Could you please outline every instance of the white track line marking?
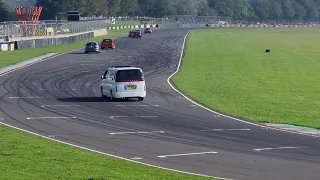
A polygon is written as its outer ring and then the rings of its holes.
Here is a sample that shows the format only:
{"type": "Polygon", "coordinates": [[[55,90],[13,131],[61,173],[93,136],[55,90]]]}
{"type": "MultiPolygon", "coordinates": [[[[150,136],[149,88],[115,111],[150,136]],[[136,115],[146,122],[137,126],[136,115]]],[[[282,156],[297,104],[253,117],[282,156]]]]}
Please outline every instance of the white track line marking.
{"type": "Polygon", "coordinates": [[[204,109],[217,115],[219,115],[233,120],[247,124],[254,125],[252,126],[260,127],[266,129],[270,129],[285,132],[303,135],[315,137],[318,137],[319,139],[319,136],[305,133],[301,132],[296,132],[288,130],[276,128],[258,124],[243,120],[233,117],[217,112],[198,103],[194,101],[185,95],[177,89],[171,84],[170,79],[179,72],[181,65],[182,60],[184,52],[185,45],[186,39],[190,32],[190,30],[189,30],[184,38],[181,52],[179,62],[177,66],[177,68],[175,72],[167,78],[167,82],[171,87],[171,88],[182,96],[189,101],[194,104],[204,109]]]}
{"type": "Polygon", "coordinates": [[[143,158],[139,157],[133,157],[135,158],[131,158],[129,159],[136,160],[141,160],[143,158]]]}
{"type": "Polygon", "coordinates": [[[157,116],[134,116],[132,117],[139,118],[157,118],[157,116]]]}
{"type": "Polygon", "coordinates": [[[154,107],[159,107],[159,105],[122,105],[120,104],[119,106],[119,104],[115,106],[120,107],[151,107],[149,106],[154,107]]]}
{"type": "MultiPolygon", "coordinates": [[[[234,180],[220,177],[212,176],[184,171],[177,170],[163,167],[150,164],[137,161],[110,154],[95,150],[81,146],[70,143],[63,141],[58,140],[48,137],[32,132],[27,130],[10,125],[2,122],[0,122],[2,125],[18,130],[37,136],[56,142],[60,143],[85,150],[92,152],[93,152],[111,157],[116,158],[135,163],[151,167],[174,172],[186,174],[199,176],[204,177],[219,179],[224,180],[234,180]]],[[[68,53],[73,52],[84,49],[82,48],[78,48],[80,49],[73,50],[66,52],[58,54],[58,55],[47,58],[47,59],[51,59],[55,57],[63,55],[68,53]]],[[[189,30],[188,33],[185,35],[183,43],[183,49],[185,45],[185,41],[189,33],[189,30]]],[[[13,72],[13,71],[10,71],[4,74],[0,74],[0,77],[10,73],[13,72]]],[[[14,71],[15,71],[19,69],[21,69],[26,67],[28,66],[23,66],[25,67],[15,69],[14,71]]],[[[169,81],[169,85],[172,87],[173,87],[170,83],[169,81]]],[[[178,65],[177,71],[179,70],[179,66],[178,65]]],[[[181,56],[180,61],[181,63],[182,56],[181,56]]],[[[167,80],[168,82],[171,77],[170,77],[167,80]]],[[[184,53],[182,51],[181,55],[182,55],[184,53]]],[[[125,37],[127,36],[122,36],[125,37]]],[[[172,75],[173,76],[175,73],[172,75]]]]}
{"type": "Polygon", "coordinates": [[[130,134],[145,134],[160,133],[166,133],[163,131],[154,131],[144,132],[140,131],[142,132],[118,132],[108,133],[111,135],[115,135],[130,134]]]}
{"type": "Polygon", "coordinates": [[[109,116],[109,118],[126,118],[130,117],[139,118],[157,118],[157,116],[109,116]]]}
{"type": "Polygon", "coordinates": [[[80,105],[41,105],[41,107],[80,107],[80,105]]]}
{"type": "Polygon", "coordinates": [[[27,119],[74,119],[77,117],[27,117],[27,119]]]}
{"type": "Polygon", "coordinates": [[[37,99],[42,98],[44,97],[8,97],[11,99],[37,99]]]}
{"type": "Polygon", "coordinates": [[[270,150],[285,149],[296,149],[307,148],[309,147],[302,146],[298,146],[296,147],[283,147],[269,148],[265,148],[253,149],[256,151],[261,151],[270,150]]]}
{"type": "Polygon", "coordinates": [[[109,118],[127,118],[129,116],[109,116],[109,118]]]}
{"type": "Polygon", "coordinates": [[[252,129],[210,129],[208,130],[199,130],[203,132],[210,131],[249,131],[252,129]]]}
{"type": "Polygon", "coordinates": [[[163,158],[170,157],[185,156],[195,155],[210,154],[215,154],[219,152],[210,151],[212,152],[205,152],[191,153],[179,154],[165,155],[158,156],[156,157],[163,158]]]}
{"type": "Polygon", "coordinates": [[[88,66],[101,65],[102,66],[106,64],[81,64],[81,66],[88,66]]]}

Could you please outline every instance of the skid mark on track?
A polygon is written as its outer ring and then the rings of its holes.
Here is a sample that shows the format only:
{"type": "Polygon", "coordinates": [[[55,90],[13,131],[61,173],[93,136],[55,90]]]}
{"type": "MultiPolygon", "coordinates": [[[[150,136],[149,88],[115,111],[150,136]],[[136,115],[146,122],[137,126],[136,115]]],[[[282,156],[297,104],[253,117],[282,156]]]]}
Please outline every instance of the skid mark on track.
{"type": "Polygon", "coordinates": [[[218,131],[218,132],[225,131],[249,131],[252,129],[209,129],[207,130],[201,130],[199,131],[203,132],[218,131]]]}
{"type": "Polygon", "coordinates": [[[33,119],[75,119],[78,117],[29,117],[25,118],[30,120],[33,119]]]}

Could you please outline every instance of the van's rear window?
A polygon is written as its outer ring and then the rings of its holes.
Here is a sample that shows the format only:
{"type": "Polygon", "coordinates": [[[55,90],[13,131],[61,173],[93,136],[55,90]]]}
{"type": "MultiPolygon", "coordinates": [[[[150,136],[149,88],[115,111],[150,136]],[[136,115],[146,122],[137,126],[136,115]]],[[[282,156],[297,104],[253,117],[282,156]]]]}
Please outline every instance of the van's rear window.
{"type": "Polygon", "coordinates": [[[128,70],[121,70],[117,71],[116,78],[117,81],[130,80],[141,80],[143,77],[143,72],[142,74],[141,70],[137,69],[132,69],[128,70]]]}

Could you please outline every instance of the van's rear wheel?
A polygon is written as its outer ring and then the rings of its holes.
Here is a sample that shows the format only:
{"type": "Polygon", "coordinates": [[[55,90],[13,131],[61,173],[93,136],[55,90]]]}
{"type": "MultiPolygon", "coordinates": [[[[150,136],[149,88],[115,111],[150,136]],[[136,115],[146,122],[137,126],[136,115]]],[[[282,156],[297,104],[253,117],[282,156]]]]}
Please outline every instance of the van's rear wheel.
{"type": "Polygon", "coordinates": [[[138,97],[139,102],[140,101],[143,101],[144,99],[144,97],[138,97]]]}
{"type": "Polygon", "coordinates": [[[110,96],[109,97],[110,101],[114,101],[113,94],[112,96],[112,91],[110,91],[110,96]]]}

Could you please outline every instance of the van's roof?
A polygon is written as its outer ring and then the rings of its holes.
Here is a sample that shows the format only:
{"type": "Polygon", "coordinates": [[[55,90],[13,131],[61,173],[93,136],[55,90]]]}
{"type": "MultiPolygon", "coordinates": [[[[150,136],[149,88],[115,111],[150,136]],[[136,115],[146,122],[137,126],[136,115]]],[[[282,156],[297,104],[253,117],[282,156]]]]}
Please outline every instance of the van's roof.
{"type": "Polygon", "coordinates": [[[111,67],[107,69],[120,70],[126,70],[137,69],[141,70],[141,68],[133,67],[111,67]]]}

